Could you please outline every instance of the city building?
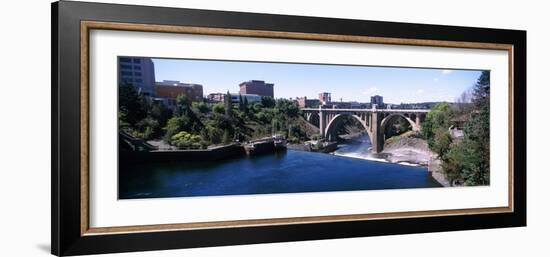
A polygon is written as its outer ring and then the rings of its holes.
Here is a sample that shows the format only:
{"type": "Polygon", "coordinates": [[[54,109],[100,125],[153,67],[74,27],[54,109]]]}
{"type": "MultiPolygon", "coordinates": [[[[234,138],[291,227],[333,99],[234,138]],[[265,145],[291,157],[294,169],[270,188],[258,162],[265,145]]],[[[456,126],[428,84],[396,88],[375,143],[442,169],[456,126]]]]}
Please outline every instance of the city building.
{"type": "Polygon", "coordinates": [[[307,97],[305,96],[303,97],[297,97],[296,100],[297,104],[299,108],[311,108],[318,107],[320,103],[319,99],[307,99],[307,97]]]}
{"type": "Polygon", "coordinates": [[[151,58],[137,57],[119,57],[118,61],[118,80],[119,84],[130,84],[134,86],[140,94],[151,96],[153,93],[153,88],[155,84],[155,77],[154,64],[151,58]]]}
{"type": "Polygon", "coordinates": [[[236,94],[230,93],[231,97],[232,103],[239,103],[241,98],[242,98],[243,102],[246,98],[247,103],[261,102],[261,98],[262,96],[255,94],[236,94]]]}
{"type": "Polygon", "coordinates": [[[366,109],[367,107],[367,105],[363,103],[360,103],[355,101],[352,101],[348,102],[341,102],[341,104],[345,104],[348,108],[353,109],[366,109]]]}
{"type": "Polygon", "coordinates": [[[343,109],[365,109],[369,108],[370,104],[366,103],[361,103],[354,101],[346,102],[343,101],[339,102],[329,102],[323,105],[323,108],[343,109]]]}
{"type": "Polygon", "coordinates": [[[388,103],[384,103],[385,107],[385,109],[400,109],[399,106],[400,105],[388,103]]]}
{"type": "Polygon", "coordinates": [[[321,92],[323,93],[319,93],[319,100],[322,105],[323,105],[327,104],[331,102],[331,93],[325,92],[321,92]]]}
{"type": "Polygon", "coordinates": [[[207,96],[207,100],[212,103],[223,102],[226,94],[222,93],[212,93],[207,96]]]}
{"type": "Polygon", "coordinates": [[[384,108],[384,106],[383,97],[379,95],[373,95],[375,96],[371,96],[371,106],[376,105],[377,108],[384,108]]]}
{"type": "Polygon", "coordinates": [[[166,80],[161,81],[163,82],[156,82],[154,89],[154,95],[157,100],[161,99],[165,99],[164,102],[170,107],[175,106],[176,98],[180,95],[184,95],[188,97],[192,101],[203,101],[203,88],[201,84],[196,84],[182,83],[178,81],[166,80]]]}
{"type": "Polygon", "coordinates": [[[274,97],[274,84],[272,83],[265,83],[265,81],[257,80],[249,80],[251,81],[246,81],[239,84],[240,91],[239,89],[239,91],[241,95],[247,95],[247,94],[263,96],[274,97]]]}
{"type": "MultiPolygon", "coordinates": [[[[230,93],[231,99],[232,104],[236,104],[240,102],[240,98],[244,101],[245,98],[248,103],[261,102],[261,96],[254,94],[246,94],[234,93],[230,93]]],[[[207,96],[207,100],[212,103],[224,102],[227,94],[225,93],[212,93],[207,96]]]]}

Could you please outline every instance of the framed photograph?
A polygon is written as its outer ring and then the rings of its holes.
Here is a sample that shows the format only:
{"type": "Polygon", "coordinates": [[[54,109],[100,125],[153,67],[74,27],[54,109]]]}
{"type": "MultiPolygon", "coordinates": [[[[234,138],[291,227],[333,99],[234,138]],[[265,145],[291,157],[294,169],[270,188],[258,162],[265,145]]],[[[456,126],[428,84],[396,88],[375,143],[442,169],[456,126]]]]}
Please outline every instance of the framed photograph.
{"type": "Polygon", "coordinates": [[[52,4],[52,254],[74,255],[368,236],[526,226],[526,31],[215,11],[60,1],[52,4]]]}

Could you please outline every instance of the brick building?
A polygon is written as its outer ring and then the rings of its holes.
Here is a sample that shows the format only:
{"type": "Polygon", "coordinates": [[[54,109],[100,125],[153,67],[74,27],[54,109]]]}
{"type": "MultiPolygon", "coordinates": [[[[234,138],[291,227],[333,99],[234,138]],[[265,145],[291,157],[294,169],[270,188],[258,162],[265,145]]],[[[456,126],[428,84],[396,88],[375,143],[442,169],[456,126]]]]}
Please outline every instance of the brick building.
{"type": "Polygon", "coordinates": [[[272,83],[265,83],[265,81],[257,80],[249,80],[251,81],[246,81],[239,84],[240,91],[238,92],[242,95],[254,95],[274,97],[274,84],[272,83]]]}
{"type": "Polygon", "coordinates": [[[180,95],[184,95],[188,97],[188,99],[194,102],[199,102],[203,101],[203,88],[201,84],[196,84],[182,83],[178,81],[173,81],[165,80],[161,82],[156,82],[154,89],[154,95],[158,100],[158,98],[162,99],[166,102],[169,107],[171,107],[175,105],[176,98],[180,95]]]}
{"type": "Polygon", "coordinates": [[[320,105],[320,101],[317,99],[307,99],[307,97],[303,96],[305,97],[297,97],[296,100],[297,104],[299,108],[312,108],[317,107],[320,105]]]}

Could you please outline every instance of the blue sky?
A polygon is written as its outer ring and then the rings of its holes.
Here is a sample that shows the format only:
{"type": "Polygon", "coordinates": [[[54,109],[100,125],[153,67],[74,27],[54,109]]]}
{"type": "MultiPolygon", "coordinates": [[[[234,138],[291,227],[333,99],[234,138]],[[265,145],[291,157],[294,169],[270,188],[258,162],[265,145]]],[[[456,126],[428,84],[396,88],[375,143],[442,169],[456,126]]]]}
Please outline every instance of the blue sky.
{"type": "Polygon", "coordinates": [[[275,84],[274,89],[275,98],[294,98],[304,96],[311,98],[317,98],[319,92],[331,92],[333,101],[347,101],[370,102],[370,95],[382,95],[386,103],[407,103],[437,101],[454,101],[460,94],[474,85],[482,71],[383,67],[330,65],[245,62],[173,59],[154,59],[156,81],[169,80],[178,80],[182,82],[202,84],[205,95],[217,92],[239,92],[238,83],[249,80],[261,80],[275,84]]]}

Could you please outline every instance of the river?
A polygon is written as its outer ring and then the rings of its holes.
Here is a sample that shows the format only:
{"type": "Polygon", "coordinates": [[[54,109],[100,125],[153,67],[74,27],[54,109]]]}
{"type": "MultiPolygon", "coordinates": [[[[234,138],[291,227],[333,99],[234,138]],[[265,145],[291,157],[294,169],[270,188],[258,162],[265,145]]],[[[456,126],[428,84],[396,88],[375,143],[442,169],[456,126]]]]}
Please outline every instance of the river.
{"type": "Polygon", "coordinates": [[[358,142],[343,145],[333,154],[316,153],[293,150],[258,156],[237,158],[216,162],[195,162],[153,163],[130,166],[120,167],[119,178],[119,199],[201,196],[235,195],[256,194],[312,192],[394,189],[440,187],[428,172],[426,167],[420,166],[416,167],[382,162],[368,151],[369,141],[358,142]],[[378,159],[376,161],[365,159],[378,159]]]}
{"type": "Polygon", "coordinates": [[[383,154],[378,154],[371,152],[371,144],[369,136],[366,134],[362,134],[362,135],[355,137],[351,140],[348,140],[346,143],[338,145],[338,149],[331,154],[335,155],[366,160],[382,162],[389,162],[385,159],[383,154]]]}

